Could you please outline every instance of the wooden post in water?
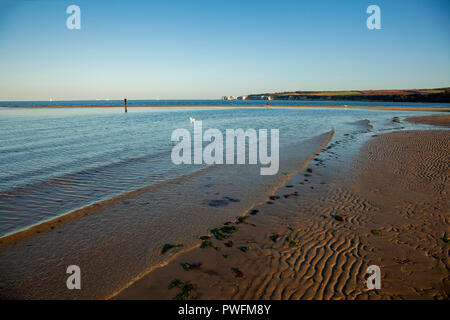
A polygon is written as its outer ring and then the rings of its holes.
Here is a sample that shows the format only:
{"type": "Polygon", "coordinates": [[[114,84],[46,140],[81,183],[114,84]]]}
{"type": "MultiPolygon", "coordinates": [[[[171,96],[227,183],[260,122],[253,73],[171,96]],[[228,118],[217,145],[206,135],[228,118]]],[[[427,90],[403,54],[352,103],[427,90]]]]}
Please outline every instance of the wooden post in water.
{"type": "Polygon", "coordinates": [[[127,100],[125,97],[124,101],[125,109],[125,113],[127,113],[127,100]]]}

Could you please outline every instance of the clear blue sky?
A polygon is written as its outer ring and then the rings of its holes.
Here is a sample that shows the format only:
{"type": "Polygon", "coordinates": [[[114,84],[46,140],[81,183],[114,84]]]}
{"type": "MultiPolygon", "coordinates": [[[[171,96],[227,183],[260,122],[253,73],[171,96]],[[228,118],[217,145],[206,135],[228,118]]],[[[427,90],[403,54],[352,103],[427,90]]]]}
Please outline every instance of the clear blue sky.
{"type": "Polygon", "coordinates": [[[8,1],[0,0],[0,100],[94,99],[99,98],[120,99],[124,97],[131,99],[196,99],[219,98],[223,95],[228,95],[295,90],[323,90],[409,88],[425,88],[450,86],[450,0],[388,0],[384,1],[336,0],[279,0],[275,1],[255,0],[196,0],[104,1],[90,0],[8,1]],[[382,30],[368,30],[366,26],[366,7],[376,3],[381,9],[382,30]],[[66,29],[66,7],[75,3],[81,7],[81,30],[66,29]]]}

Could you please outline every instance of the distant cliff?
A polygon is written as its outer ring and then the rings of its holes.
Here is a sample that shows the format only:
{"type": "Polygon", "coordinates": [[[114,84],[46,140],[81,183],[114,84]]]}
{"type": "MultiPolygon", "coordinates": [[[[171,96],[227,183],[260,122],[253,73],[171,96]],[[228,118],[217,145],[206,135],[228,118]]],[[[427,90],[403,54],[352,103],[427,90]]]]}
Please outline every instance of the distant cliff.
{"type": "Polygon", "coordinates": [[[450,87],[445,88],[427,89],[390,90],[374,90],[352,91],[302,91],[273,93],[251,94],[246,97],[246,100],[347,100],[370,101],[401,102],[433,102],[450,103],[450,87]]]}

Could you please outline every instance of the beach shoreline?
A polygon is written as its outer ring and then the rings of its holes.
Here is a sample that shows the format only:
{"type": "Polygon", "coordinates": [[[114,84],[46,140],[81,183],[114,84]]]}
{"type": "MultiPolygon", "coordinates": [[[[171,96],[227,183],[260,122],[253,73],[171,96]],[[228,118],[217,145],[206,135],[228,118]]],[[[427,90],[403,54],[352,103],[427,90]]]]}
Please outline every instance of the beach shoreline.
{"type": "MultiPolygon", "coordinates": [[[[442,239],[446,234],[442,227],[448,227],[448,218],[443,218],[441,227],[433,226],[438,232],[432,236],[438,243],[424,257],[385,242],[385,235],[394,231],[405,237],[405,233],[386,229],[386,225],[379,221],[371,221],[373,214],[389,207],[389,200],[394,204],[398,197],[382,201],[366,190],[381,190],[390,184],[381,180],[378,187],[360,183],[378,179],[376,166],[392,158],[394,163],[379,169],[387,176],[395,175],[396,162],[403,163],[408,147],[392,157],[392,135],[402,135],[397,145],[409,145],[419,136],[417,152],[430,150],[435,153],[423,158],[434,163],[432,169],[441,168],[447,151],[442,142],[450,131],[437,130],[400,132],[377,135],[367,142],[353,161],[339,160],[334,151],[340,140],[330,143],[333,131],[318,136],[309,148],[299,147],[309,155],[298,173],[290,172],[283,181],[272,189],[274,197],[256,203],[245,211],[238,210],[240,216],[222,223],[239,228],[238,232],[228,235],[219,241],[214,233],[204,234],[208,239],[186,243],[184,248],[174,248],[161,255],[162,243],[157,245],[156,252],[150,252],[164,258],[161,263],[148,265],[148,248],[142,248],[151,238],[131,239],[125,235],[133,233],[132,222],[145,233],[149,230],[141,223],[149,219],[143,214],[141,222],[124,219],[123,214],[131,211],[149,212],[148,201],[152,199],[152,187],[135,190],[103,203],[91,205],[66,216],[67,222],[57,218],[13,235],[0,246],[0,257],[3,263],[2,269],[15,278],[18,274],[26,286],[18,290],[14,286],[9,289],[14,295],[0,295],[4,298],[37,297],[38,291],[31,293],[39,281],[39,275],[26,275],[33,267],[21,266],[9,258],[30,255],[27,264],[33,264],[34,259],[43,259],[55,274],[53,280],[64,285],[65,265],[70,262],[84,265],[83,270],[96,268],[93,256],[99,245],[106,246],[101,252],[108,252],[108,261],[102,262],[102,268],[109,271],[110,278],[121,283],[112,293],[104,295],[94,289],[92,293],[83,290],[84,297],[100,299],[173,299],[178,290],[167,290],[169,283],[176,279],[191,281],[195,287],[188,299],[298,299],[431,298],[442,299],[448,297],[445,279],[433,282],[433,291],[417,294],[398,289],[398,283],[388,284],[403,294],[380,294],[364,290],[364,270],[368,261],[386,268],[379,262],[386,263],[386,251],[375,257],[373,251],[385,247],[396,253],[394,264],[404,268],[414,266],[410,273],[427,266],[426,257],[436,255],[443,259],[442,239]],[[117,257],[146,261],[147,267],[136,273],[127,267],[114,264],[117,257]],[[57,252],[49,253],[49,259],[41,251],[54,241],[57,252]],[[374,154],[384,155],[387,149],[389,156],[382,161],[369,162],[374,154]],[[112,219],[123,222],[123,227],[104,228],[112,219]],[[350,172],[361,181],[342,179],[350,172]],[[77,246],[88,239],[98,245],[77,246]],[[84,258],[80,253],[80,248],[89,248],[89,252],[84,258]],[[381,235],[378,239],[371,230],[381,231],[381,235]],[[336,266],[340,272],[333,274],[332,269],[336,266]],[[130,196],[137,205],[128,203],[130,196]],[[441,141],[438,149],[433,141],[441,141]],[[94,227],[101,221],[108,223],[94,227]],[[355,257],[367,259],[360,262],[355,257]],[[342,214],[343,222],[337,219],[342,214]]],[[[57,288],[59,294],[48,292],[42,298],[80,299],[76,293],[71,295],[65,288],[57,288]]],[[[428,116],[419,120],[441,126],[450,121],[446,116],[428,116]]],[[[426,272],[438,278],[448,266],[448,260],[444,260],[426,272]]],[[[362,133],[373,128],[368,119],[357,122],[362,133]]],[[[99,275],[83,273],[85,281],[97,279],[99,275]]],[[[171,243],[177,244],[179,234],[172,229],[171,243]]],[[[438,197],[442,208],[448,210],[450,205],[438,197]]],[[[159,216],[175,222],[173,214],[159,216]]],[[[432,177],[443,177],[448,180],[448,172],[444,172],[432,177]]],[[[433,199],[437,193],[421,192],[433,199]]],[[[410,156],[411,164],[422,164],[410,156]]],[[[429,168],[425,168],[424,178],[430,175],[429,168]]],[[[108,281],[107,276],[98,286],[108,281]]],[[[420,186],[424,181],[414,182],[420,186]]]]}
{"type": "Polygon", "coordinates": [[[294,159],[290,160],[289,173],[279,173],[278,177],[260,176],[258,167],[250,166],[255,175],[252,179],[246,179],[244,174],[247,167],[220,166],[212,170],[208,169],[161,184],[140,189],[81,209],[3,238],[0,247],[0,266],[1,282],[5,284],[0,292],[0,296],[5,299],[31,298],[50,299],[106,299],[149,272],[167,263],[176,256],[197,246],[196,236],[223,219],[228,219],[245,211],[265,199],[265,195],[278,188],[297,170],[303,169],[298,165],[311,160],[317,150],[322,149],[331,139],[333,131],[297,143],[302,153],[293,152],[294,159]],[[66,273],[64,267],[71,264],[79,265],[83,271],[84,291],[67,291],[64,280],[66,273]],[[165,254],[161,254],[164,243],[182,243],[182,248],[174,248],[165,254]],[[227,200],[226,205],[217,207],[208,203],[224,196],[227,200]],[[40,283],[41,273],[49,274],[52,280],[40,283]],[[244,198],[241,191],[243,184],[250,194],[244,198]],[[178,209],[168,210],[170,203],[179,204],[178,209]],[[42,260],[37,270],[35,260],[42,260]],[[263,178],[272,184],[262,184],[263,178]],[[193,187],[197,190],[193,200],[193,187]],[[222,175],[219,181],[217,174],[222,175]]]}
{"type": "MultiPolygon", "coordinates": [[[[310,166],[308,170],[291,178],[268,202],[252,209],[249,216],[224,223],[237,227],[238,231],[221,240],[216,239],[214,232],[208,235],[211,244],[205,248],[197,248],[174,258],[167,265],[152,272],[118,294],[114,299],[357,299],[448,299],[450,288],[448,246],[450,205],[447,196],[449,188],[448,146],[450,132],[446,130],[429,130],[425,131],[400,131],[373,136],[362,148],[349,167],[344,170],[331,162],[327,168],[322,168],[323,153],[316,158],[316,166],[310,166]],[[365,283],[365,269],[372,263],[381,267],[383,285],[381,290],[368,290],[365,283]],[[168,289],[169,284],[178,279],[178,289],[168,289]],[[215,251],[213,247],[221,247],[221,251],[215,251]]],[[[419,121],[442,126],[442,118],[434,122],[432,115],[419,121]]]]}

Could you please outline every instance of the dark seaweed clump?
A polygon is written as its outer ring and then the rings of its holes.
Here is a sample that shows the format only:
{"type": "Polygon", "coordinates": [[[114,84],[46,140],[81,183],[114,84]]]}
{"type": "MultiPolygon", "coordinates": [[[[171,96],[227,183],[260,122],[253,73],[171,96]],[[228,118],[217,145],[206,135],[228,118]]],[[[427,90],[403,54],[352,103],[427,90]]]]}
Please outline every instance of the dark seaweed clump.
{"type": "Polygon", "coordinates": [[[237,218],[237,222],[235,223],[239,224],[242,223],[246,223],[246,218],[247,220],[248,216],[240,216],[238,217],[237,218]]]}
{"type": "Polygon", "coordinates": [[[242,252],[246,252],[251,250],[254,249],[250,246],[243,246],[239,248],[242,252]]]}
{"type": "Polygon", "coordinates": [[[277,242],[279,240],[280,236],[281,235],[277,234],[273,233],[270,237],[270,238],[273,242],[277,242]]]}
{"type": "Polygon", "coordinates": [[[229,238],[231,235],[239,230],[239,227],[234,226],[230,226],[226,225],[228,226],[224,226],[212,229],[211,232],[217,240],[223,240],[229,238]]]}
{"type": "Polygon", "coordinates": [[[226,247],[233,247],[234,244],[232,240],[228,240],[228,241],[224,243],[226,247]]]}
{"type": "Polygon", "coordinates": [[[181,247],[184,245],[182,244],[165,244],[162,249],[162,254],[166,253],[169,250],[176,247],[181,247]]]}
{"type": "Polygon", "coordinates": [[[294,247],[296,247],[300,245],[298,241],[294,240],[290,237],[287,237],[286,240],[287,243],[288,241],[289,246],[294,247]]]}
{"type": "Polygon", "coordinates": [[[181,264],[182,268],[186,271],[189,271],[193,269],[196,269],[201,267],[202,263],[183,263],[181,264]]]}
{"type": "Polygon", "coordinates": [[[182,291],[173,298],[175,300],[185,300],[189,298],[191,293],[194,289],[194,285],[189,281],[184,282],[178,279],[175,279],[169,284],[168,289],[170,290],[176,287],[180,288],[182,291]]]}

